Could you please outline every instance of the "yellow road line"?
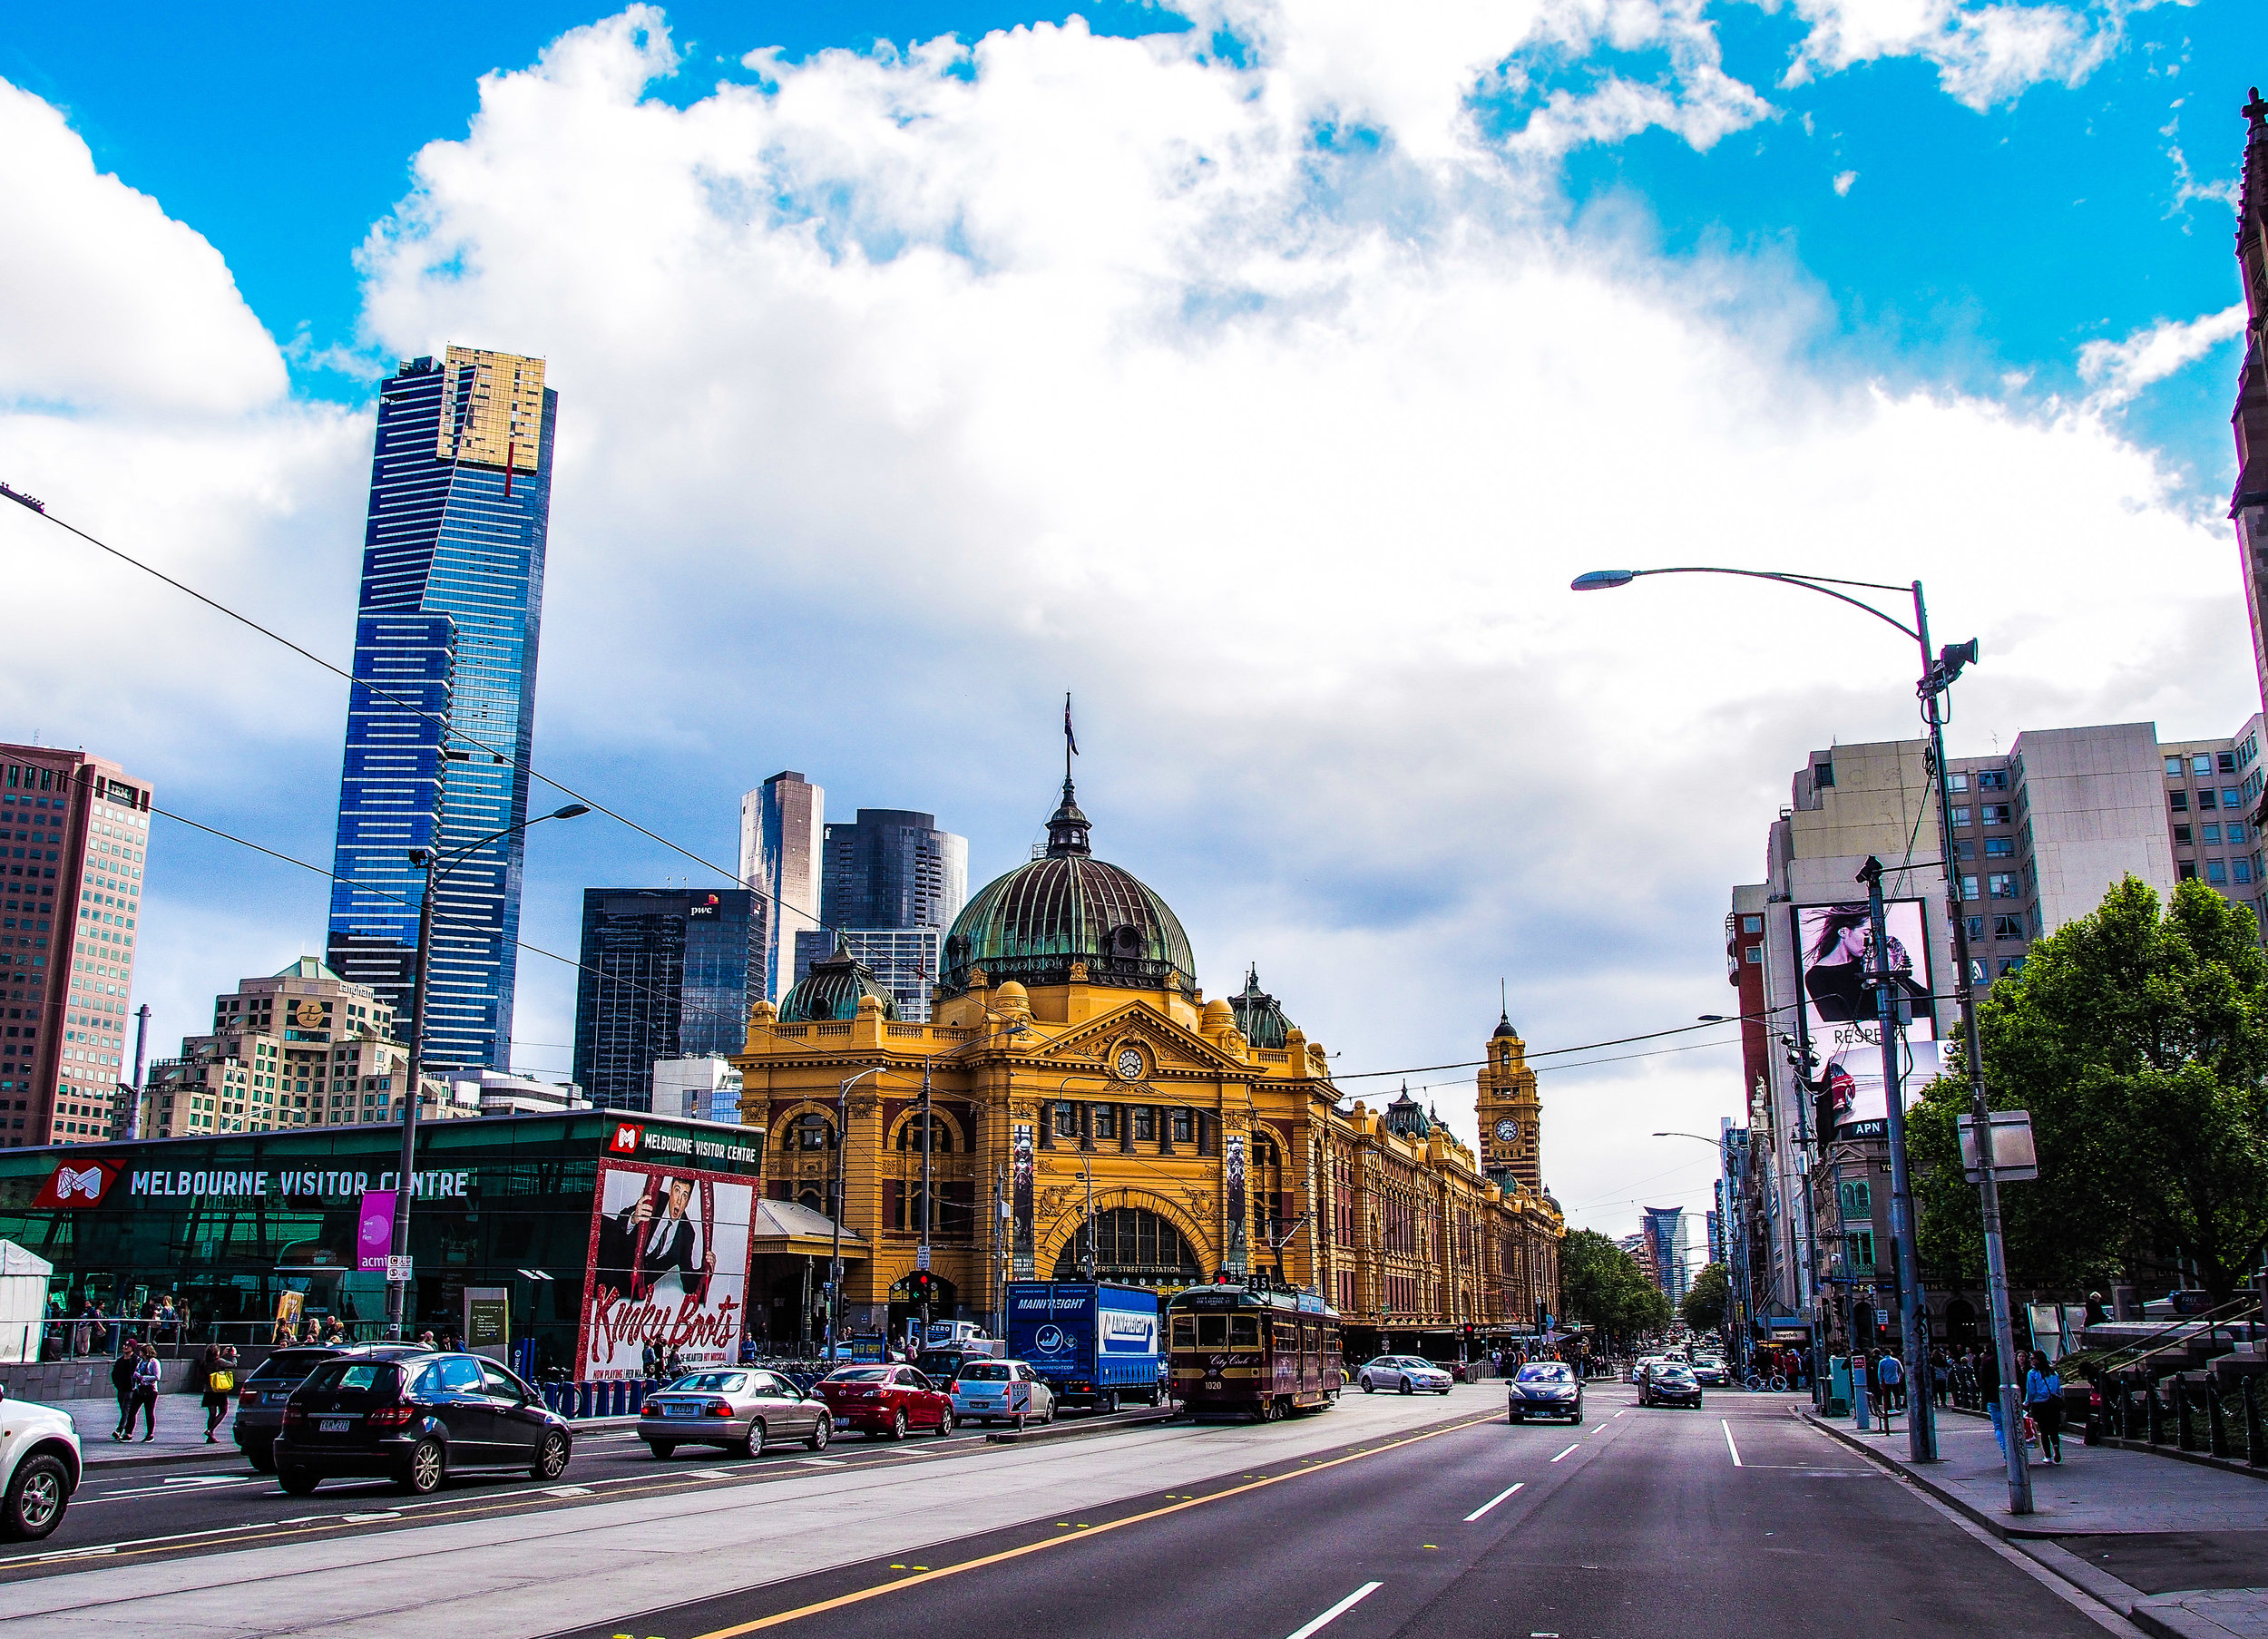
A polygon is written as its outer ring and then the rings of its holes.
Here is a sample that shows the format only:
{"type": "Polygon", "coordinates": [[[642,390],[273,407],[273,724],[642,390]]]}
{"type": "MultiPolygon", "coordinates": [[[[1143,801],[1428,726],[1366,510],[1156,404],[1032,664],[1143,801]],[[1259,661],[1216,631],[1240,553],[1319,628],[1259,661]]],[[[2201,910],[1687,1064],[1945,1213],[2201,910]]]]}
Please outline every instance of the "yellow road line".
{"type": "Polygon", "coordinates": [[[1068,1536],[1050,1537],[955,1565],[896,1578],[889,1582],[699,1635],[697,1639],[728,1639],[864,1602],[888,1594],[1023,1556],[1073,1541],[1089,1542],[1106,1532],[1155,1519],[1249,1492],[1291,1478],[1305,1477],[1358,1459],[1497,1420],[1493,1414],[1359,1450],[1335,1459],[1093,1527],[1085,1537],[1068,1536]]]}

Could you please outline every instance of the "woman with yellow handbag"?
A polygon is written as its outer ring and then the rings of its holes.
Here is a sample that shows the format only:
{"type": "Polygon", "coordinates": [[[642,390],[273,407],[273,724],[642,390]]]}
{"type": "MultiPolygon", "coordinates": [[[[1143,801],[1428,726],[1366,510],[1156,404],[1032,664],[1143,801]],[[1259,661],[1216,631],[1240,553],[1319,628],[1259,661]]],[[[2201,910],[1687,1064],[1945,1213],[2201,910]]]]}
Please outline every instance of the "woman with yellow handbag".
{"type": "Polygon", "coordinates": [[[236,1384],[235,1371],[238,1356],[235,1347],[225,1343],[207,1344],[202,1360],[205,1380],[202,1404],[207,1417],[206,1443],[218,1443],[217,1429],[226,1418],[236,1384]]]}

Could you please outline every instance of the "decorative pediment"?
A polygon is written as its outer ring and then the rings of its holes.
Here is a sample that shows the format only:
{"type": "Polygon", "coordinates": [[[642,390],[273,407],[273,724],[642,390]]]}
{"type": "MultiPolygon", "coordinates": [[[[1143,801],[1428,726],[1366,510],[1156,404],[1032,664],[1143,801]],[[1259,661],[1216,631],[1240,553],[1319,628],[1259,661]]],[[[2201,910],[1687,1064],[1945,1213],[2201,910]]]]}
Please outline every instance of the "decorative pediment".
{"type": "Polygon", "coordinates": [[[1179,1072],[1249,1074],[1251,1067],[1173,1019],[1138,1002],[1130,1002],[1052,1038],[1036,1059],[1040,1062],[1076,1060],[1106,1064],[1121,1049],[1131,1044],[1145,1055],[1148,1069],[1168,1073],[1179,1072]]]}

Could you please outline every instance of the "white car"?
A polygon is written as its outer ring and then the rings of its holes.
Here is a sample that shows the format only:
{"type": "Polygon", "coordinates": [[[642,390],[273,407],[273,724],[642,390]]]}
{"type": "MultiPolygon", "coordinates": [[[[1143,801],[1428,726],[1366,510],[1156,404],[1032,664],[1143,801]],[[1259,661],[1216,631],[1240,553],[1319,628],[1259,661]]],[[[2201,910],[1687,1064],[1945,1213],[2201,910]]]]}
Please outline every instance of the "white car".
{"type": "Polygon", "coordinates": [[[69,1414],[34,1402],[6,1399],[0,1390],[0,1539],[37,1540],[48,1537],[59,1524],[83,1474],[80,1440],[69,1414]]]}
{"type": "Polygon", "coordinates": [[[1383,1388],[1407,1394],[1422,1390],[1448,1395],[1453,1380],[1448,1371],[1420,1357],[1400,1356],[1380,1356],[1364,1364],[1358,1371],[1358,1383],[1364,1392],[1370,1393],[1383,1388]]]}
{"type": "Polygon", "coordinates": [[[1021,1361],[973,1360],[965,1362],[951,1384],[951,1397],[957,1419],[987,1424],[1005,1420],[1020,1430],[1030,1421],[1052,1423],[1056,1409],[1051,1390],[1029,1364],[1021,1361]]]}

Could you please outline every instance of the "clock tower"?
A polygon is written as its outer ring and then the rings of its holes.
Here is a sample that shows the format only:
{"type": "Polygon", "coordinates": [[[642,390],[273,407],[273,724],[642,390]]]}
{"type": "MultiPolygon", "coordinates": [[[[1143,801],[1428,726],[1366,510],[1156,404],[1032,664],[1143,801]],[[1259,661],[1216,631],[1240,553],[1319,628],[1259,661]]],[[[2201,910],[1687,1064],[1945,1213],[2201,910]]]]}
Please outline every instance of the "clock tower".
{"type": "Polygon", "coordinates": [[[1478,1112],[1484,1172],[1507,1191],[1516,1187],[1540,1194],[1540,1107],[1535,1072],[1525,1065],[1524,1044],[1510,1022],[1507,1010],[1490,1039],[1487,1061],[1478,1075],[1478,1112]]]}

